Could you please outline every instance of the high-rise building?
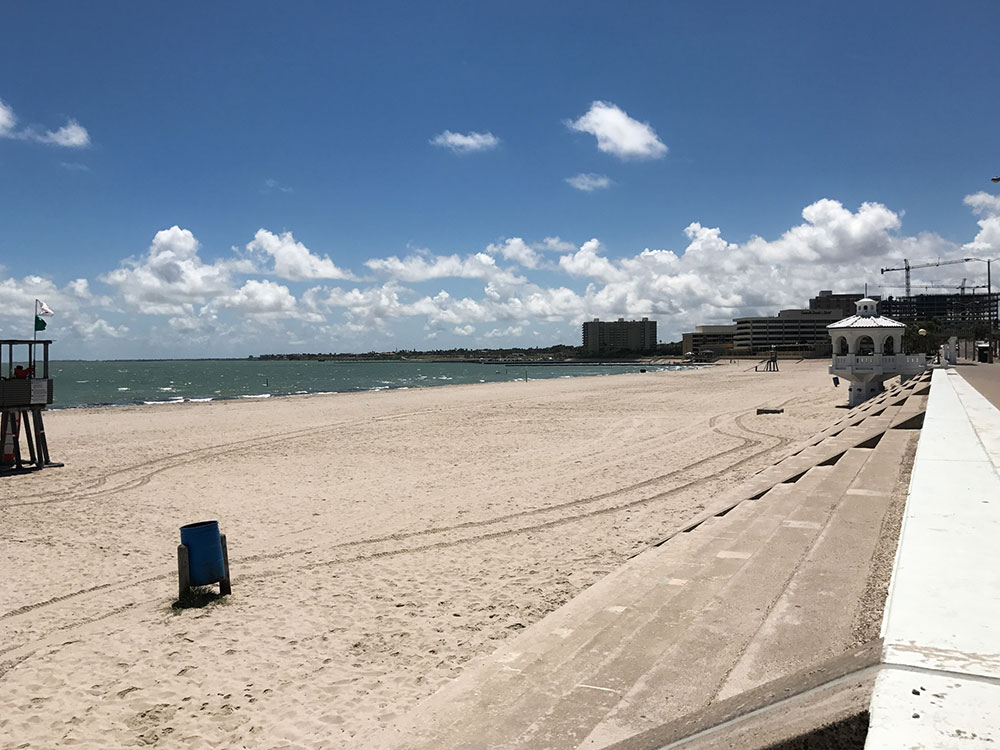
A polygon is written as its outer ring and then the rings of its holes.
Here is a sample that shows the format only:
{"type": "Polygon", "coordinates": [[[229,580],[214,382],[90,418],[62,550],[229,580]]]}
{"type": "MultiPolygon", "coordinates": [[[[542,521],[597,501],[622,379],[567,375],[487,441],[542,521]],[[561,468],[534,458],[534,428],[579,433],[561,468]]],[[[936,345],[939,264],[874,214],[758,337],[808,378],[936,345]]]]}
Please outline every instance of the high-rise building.
{"type": "Polygon", "coordinates": [[[582,323],[582,339],[584,352],[589,355],[596,355],[627,351],[632,352],[652,352],[657,344],[656,322],[644,317],[641,321],[619,319],[615,321],[602,321],[596,319],[582,323]]]}

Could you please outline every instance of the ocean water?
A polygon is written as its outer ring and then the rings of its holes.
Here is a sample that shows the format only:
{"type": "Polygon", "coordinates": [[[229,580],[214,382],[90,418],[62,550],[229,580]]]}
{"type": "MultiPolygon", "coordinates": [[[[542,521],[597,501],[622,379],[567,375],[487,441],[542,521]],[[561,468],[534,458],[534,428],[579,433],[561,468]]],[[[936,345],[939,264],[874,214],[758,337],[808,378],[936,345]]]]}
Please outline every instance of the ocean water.
{"type": "MultiPolygon", "coordinates": [[[[55,361],[50,364],[50,375],[54,380],[54,402],[51,408],[192,402],[242,398],[251,399],[306,394],[380,390],[505,381],[605,375],[640,371],[640,366],[509,366],[472,363],[293,361],[222,360],[166,360],[162,361],[55,361]]],[[[689,369],[674,365],[643,365],[648,372],[689,369]]]]}

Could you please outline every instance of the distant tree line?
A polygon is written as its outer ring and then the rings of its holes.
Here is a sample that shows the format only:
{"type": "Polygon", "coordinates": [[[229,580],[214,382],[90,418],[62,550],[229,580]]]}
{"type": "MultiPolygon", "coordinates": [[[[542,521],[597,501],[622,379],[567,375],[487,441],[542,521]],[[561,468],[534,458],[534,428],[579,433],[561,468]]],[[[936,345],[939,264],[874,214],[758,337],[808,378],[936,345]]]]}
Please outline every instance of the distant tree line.
{"type": "MultiPolygon", "coordinates": [[[[582,347],[559,344],[547,347],[509,348],[497,348],[414,350],[403,349],[384,352],[371,351],[363,353],[291,353],[250,355],[249,360],[280,360],[347,361],[390,361],[432,359],[446,359],[458,361],[476,361],[481,359],[568,360],[609,360],[635,357],[637,352],[628,351],[610,352],[598,357],[586,355],[582,347]]],[[[679,356],[682,352],[682,342],[659,343],[654,352],[646,352],[645,356],[679,356]]]]}

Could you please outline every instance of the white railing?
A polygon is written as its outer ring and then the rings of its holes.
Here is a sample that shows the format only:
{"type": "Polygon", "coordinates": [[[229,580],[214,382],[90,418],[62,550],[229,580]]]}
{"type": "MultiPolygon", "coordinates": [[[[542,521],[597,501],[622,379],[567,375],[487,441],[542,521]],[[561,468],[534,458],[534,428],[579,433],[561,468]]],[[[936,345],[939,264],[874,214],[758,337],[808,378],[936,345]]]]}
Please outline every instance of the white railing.
{"type": "Polygon", "coordinates": [[[850,354],[846,355],[834,355],[831,370],[842,371],[867,372],[920,372],[926,367],[926,356],[922,354],[913,355],[891,354],[881,354],[867,355],[850,354]]]}

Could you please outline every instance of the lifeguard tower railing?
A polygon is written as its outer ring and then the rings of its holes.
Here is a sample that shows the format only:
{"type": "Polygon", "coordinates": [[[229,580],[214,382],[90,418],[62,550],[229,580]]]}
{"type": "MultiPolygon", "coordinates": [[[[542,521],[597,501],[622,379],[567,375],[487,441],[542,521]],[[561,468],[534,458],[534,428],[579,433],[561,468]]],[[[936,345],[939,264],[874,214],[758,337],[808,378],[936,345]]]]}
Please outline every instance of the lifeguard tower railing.
{"type": "Polygon", "coordinates": [[[41,412],[53,401],[53,384],[49,370],[49,348],[52,340],[9,339],[0,341],[0,470],[14,470],[39,469],[49,466],[60,466],[50,461],[41,412]],[[28,456],[23,456],[22,439],[28,450],[28,456]]]}

